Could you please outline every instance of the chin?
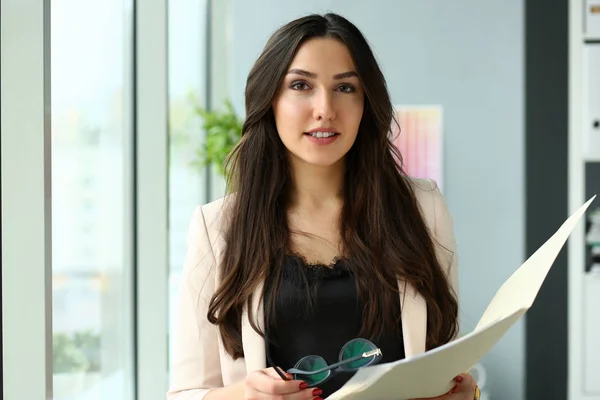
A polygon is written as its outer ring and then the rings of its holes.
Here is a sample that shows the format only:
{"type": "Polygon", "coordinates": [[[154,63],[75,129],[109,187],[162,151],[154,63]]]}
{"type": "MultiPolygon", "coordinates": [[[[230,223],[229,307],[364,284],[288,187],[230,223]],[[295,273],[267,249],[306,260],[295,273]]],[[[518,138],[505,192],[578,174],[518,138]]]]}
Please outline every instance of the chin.
{"type": "Polygon", "coordinates": [[[291,158],[290,159],[294,164],[299,165],[303,164],[318,167],[333,167],[343,163],[343,161],[347,152],[340,149],[331,148],[333,149],[319,149],[322,151],[314,151],[314,149],[307,150],[305,149],[288,149],[288,154],[291,158]]]}
{"type": "Polygon", "coordinates": [[[301,161],[312,166],[321,167],[332,167],[342,162],[343,157],[322,157],[324,156],[316,157],[300,157],[301,161]]]}

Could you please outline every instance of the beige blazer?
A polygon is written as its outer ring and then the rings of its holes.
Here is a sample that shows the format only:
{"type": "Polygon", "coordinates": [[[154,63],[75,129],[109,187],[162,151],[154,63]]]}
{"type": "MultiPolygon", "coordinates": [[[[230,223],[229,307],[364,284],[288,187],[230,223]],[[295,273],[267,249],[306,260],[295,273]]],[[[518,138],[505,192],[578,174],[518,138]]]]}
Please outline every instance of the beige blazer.
{"type": "MultiPolygon", "coordinates": [[[[245,358],[233,360],[225,351],[217,328],[208,322],[206,317],[208,304],[217,286],[220,261],[225,245],[221,231],[222,225],[221,207],[223,203],[222,199],[202,206],[198,206],[193,214],[188,233],[186,258],[183,270],[177,314],[172,343],[171,376],[170,388],[167,394],[168,400],[201,400],[211,388],[226,386],[244,379],[249,372],[266,368],[265,340],[253,330],[249,322],[247,310],[242,314],[242,339],[245,358]]],[[[437,253],[441,263],[446,268],[454,289],[458,293],[457,261],[452,221],[441,193],[436,184],[429,180],[412,179],[419,204],[432,235],[438,244],[437,253]]],[[[410,357],[425,351],[427,313],[425,301],[410,284],[400,281],[403,339],[406,356],[410,357]]],[[[259,296],[255,296],[254,308],[261,328],[263,321],[262,305],[259,296]]],[[[262,288],[258,288],[257,293],[261,292],[262,288]]]]}

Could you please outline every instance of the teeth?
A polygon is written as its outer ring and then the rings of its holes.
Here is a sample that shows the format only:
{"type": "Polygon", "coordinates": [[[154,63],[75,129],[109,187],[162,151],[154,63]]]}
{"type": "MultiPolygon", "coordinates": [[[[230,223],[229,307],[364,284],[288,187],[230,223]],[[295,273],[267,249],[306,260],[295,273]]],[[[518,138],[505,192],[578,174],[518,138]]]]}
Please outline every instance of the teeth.
{"type": "Polygon", "coordinates": [[[309,134],[313,137],[320,138],[327,138],[335,135],[335,133],[331,132],[314,132],[309,134]]]}

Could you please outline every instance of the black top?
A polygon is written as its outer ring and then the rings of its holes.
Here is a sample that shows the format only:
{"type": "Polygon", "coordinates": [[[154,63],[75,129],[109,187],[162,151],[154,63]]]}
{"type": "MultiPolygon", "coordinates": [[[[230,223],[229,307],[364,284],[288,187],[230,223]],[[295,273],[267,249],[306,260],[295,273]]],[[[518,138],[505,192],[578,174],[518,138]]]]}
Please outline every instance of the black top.
{"type": "MultiPolygon", "coordinates": [[[[293,368],[297,361],[308,355],[319,355],[325,359],[329,365],[338,361],[339,352],[347,342],[358,337],[361,329],[363,305],[358,296],[354,274],[350,262],[338,259],[333,265],[308,265],[301,256],[288,255],[284,265],[275,305],[275,319],[269,326],[267,338],[271,359],[275,365],[285,370],[293,368]]],[[[372,341],[381,349],[383,357],[379,363],[396,361],[405,357],[402,335],[402,328],[399,322],[397,331],[384,333],[380,338],[372,341]]],[[[326,382],[318,386],[323,392],[323,399],[337,390],[354,374],[346,372],[336,374],[326,382]]],[[[397,305],[396,315],[400,316],[400,301],[397,305]]],[[[270,288],[273,282],[269,282],[266,287],[270,288]]],[[[271,289],[267,289],[266,297],[271,289]]]]}

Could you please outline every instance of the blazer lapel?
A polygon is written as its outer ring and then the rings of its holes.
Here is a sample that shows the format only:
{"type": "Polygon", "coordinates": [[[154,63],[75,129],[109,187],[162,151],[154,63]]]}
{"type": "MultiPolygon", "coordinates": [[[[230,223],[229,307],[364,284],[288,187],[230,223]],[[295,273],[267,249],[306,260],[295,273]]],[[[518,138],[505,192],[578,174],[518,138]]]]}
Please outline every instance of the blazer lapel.
{"type": "Polygon", "coordinates": [[[427,312],[426,303],[424,299],[415,289],[413,285],[402,280],[399,281],[402,323],[403,335],[405,354],[406,358],[420,354],[425,352],[426,346],[427,312]]]}
{"type": "MultiPolygon", "coordinates": [[[[242,342],[247,373],[266,368],[266,360],[265,343],[264,338],[253,329],[250,323],[248,311],[245,308],[242,314],[241,326],[242,342]]],[[[257,288],[253,300],[252,308],[260,330],[264,332],[264,317],[263,304],[260,294],[264,291],[262,282],[257,288]]]]}

